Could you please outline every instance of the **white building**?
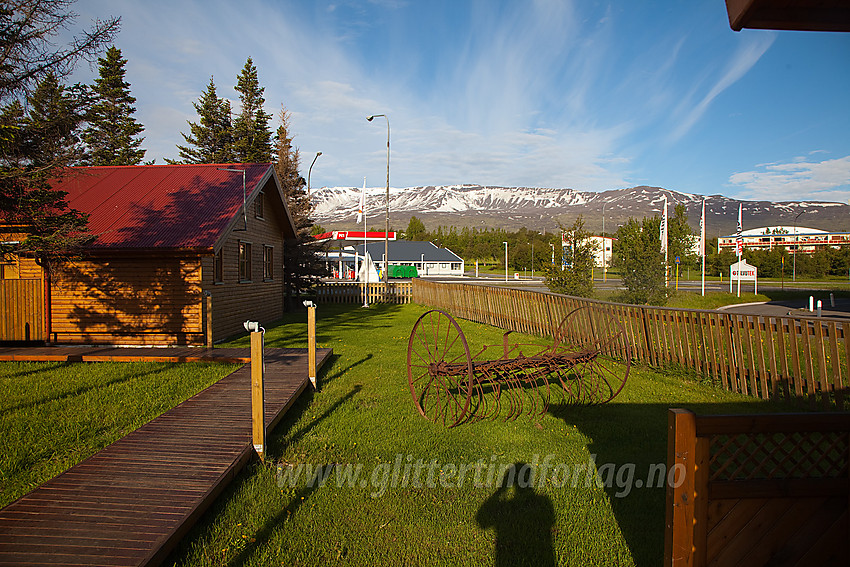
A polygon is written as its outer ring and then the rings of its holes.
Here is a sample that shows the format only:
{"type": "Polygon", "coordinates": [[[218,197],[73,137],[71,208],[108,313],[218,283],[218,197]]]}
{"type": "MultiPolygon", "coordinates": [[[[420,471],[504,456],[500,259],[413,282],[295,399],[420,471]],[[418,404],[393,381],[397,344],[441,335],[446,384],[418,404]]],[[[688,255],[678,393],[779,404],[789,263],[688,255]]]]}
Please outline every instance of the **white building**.
{"type": "MultiPolygon", "coordinates": [[[[459,256],[447,248],[440,248],[431,242],[398,240],[389,242],[389,265],[398,265],[415,266],[420,277],[435,276],[463,276],[465,267],[464,260],[459,256]]],[[[383,270],[385,249],[383,242],[374,242],[366,244],[369,254],[378,266],[379,270],[383,270]]],[[[362,257],[364,248],[362,243],[354,247],[356,254],[362,257]]]]}
{"type": "Polygon", "coordinates": [[[612,261],[613,250],[612,249],[614,238],[610,237],[592,236],[587,239],[592,242],[594,247],[594,265],[599,268],[603,267],[610,268],[612,261]]]}
{"type": "MultiPolygon", "coordinates": [[[[827,246],[837,248],[844,246],[850,246],[850,232],[829,232],[808,227],[780,226],[771,226],[742,231],[743,248],[768,250],[782,245],[792,253],[798,250],[802,253],[812,253],[818,249],[827,246]]],[[[734,252],[736,248],[736,234],[718,237],[718,251],[728,249],[734,252]]]]}

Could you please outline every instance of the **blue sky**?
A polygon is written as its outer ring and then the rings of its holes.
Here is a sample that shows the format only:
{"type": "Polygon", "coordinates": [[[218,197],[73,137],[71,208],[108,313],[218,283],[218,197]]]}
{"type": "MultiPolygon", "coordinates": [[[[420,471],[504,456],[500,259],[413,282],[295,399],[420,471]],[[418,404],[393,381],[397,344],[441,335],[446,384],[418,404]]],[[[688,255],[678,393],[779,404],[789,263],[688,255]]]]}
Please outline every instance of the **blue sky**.
{"type": "MultiPolygon", "coordinates": [[[[722,0],[515,1],[409,0],[338,1],[218,0],[81,0],[75,7],[81,26],[95,17],[121,16],[123,27],[115,42],[127,60],[127,79],[137,100],[137,119],[145,125],[147,159],[176,158],[181,135],[197,117],[193,105],[213,75],[220,95],[239,101],[232,87],[248,56],[254,58],[269,112],[278,115],[282,104],[292,114],[291,125],[305,173],[317,150],[323,152],[312,171],[312,187],[337,186],[384,185],[386,173],[386,121],[366,122],[368,114],[388,114],[391,128],[391,186],[473,183],[510,186],[566,187],[592,191],[647,185],[700,194],[721,194],[741,199],[842,201],[850,200],[850,34],[748,30],[732,32],[722,0]]],[[[84,65],[73,79],[88,82],[97,71],[84,65]]]]}

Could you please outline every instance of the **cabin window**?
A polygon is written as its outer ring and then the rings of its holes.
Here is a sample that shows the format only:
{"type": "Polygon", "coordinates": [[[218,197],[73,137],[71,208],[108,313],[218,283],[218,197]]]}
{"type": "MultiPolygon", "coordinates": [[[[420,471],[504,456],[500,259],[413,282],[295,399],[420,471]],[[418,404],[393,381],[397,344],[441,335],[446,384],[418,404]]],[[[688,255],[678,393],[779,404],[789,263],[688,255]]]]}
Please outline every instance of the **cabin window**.
{"type": "Polygon", "coordinates": [[[264,280],[272,280],[274,277],[274,248],[271,246],[263,246],[263,274],[264,280]]]}
{"type": "Polygon", "coordinates": [[[264,203],[265,199],[264,192],[261,191],[258,195],[255,201],[255,217],[259,219],[264,219],[264,203]]]}
{"type": "Polygon", "coordinates": [[[223,257],[223,249],[219,249],[213,256],[213,267],[214,283],[223,283],[223,265],[222,261],[223,257]]]}
{"type": "Polygon", "coordinates": [[[20,276],[17,256],[12,256],[9,260],[4,261],[1,254],[0,256],[0,279],[18,279],[20,276]]]}
{"type": "Polygon", "coordinates": [[[239,277],[240,282],[251,282],[251,249],[252,247],[251,243],[239,241],[238,245],[239,247],[238,251],[239,277]]]}

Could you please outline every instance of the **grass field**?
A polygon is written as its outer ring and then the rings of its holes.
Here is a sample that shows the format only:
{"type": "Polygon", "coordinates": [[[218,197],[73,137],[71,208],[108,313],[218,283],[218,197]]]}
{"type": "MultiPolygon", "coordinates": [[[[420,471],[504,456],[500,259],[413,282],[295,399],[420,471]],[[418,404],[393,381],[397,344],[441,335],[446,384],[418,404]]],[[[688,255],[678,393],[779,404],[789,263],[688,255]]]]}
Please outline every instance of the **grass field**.
{"type": "MultiPolygon", "coordinates": [[[[304,395],[270,436],[266,463],[253,463],[218,500],[166,562],[175,565],[316,565],[334,562],[355,565],[474,565],[483,564],[658,565],[662,559],[665,491],[656,474],[666,458],[666,412],[669,407],[687,407],[702,413],[785,411],[789,408],[728,393],[683,377],[634,367],[624,391],[610,404],[598,407],[553,406],[540,420],[482,421],[449,429],[422,419],[413,407],[405,374],[407,339],[414,322],[425,309],[417,305],[359,307],[321,305],[318,312],[318,343],[334,349],[334,358],[320,376],[320,391],[304,395]],[[498,484],[512,464],[519,482],[500,491],[498,484]],[[605,482],[597,485],[597,470],[605,482]]],[[[268,346],[304,346],[305,314],[295,314],[265,335],[268,346]]],[[[501,342],[501,330],[461,321],[471,348],[501,342]]],[[[246,338],[231,344],[246,345],[246,338]]]]}
{"type": "Polygon", "coordinates": [[[238,366],[219,364],[118,363],[30,363],[2,362],[0,368],[0,506],[8,504],[45,481],[86,458],[233,371],[238,366]]]}

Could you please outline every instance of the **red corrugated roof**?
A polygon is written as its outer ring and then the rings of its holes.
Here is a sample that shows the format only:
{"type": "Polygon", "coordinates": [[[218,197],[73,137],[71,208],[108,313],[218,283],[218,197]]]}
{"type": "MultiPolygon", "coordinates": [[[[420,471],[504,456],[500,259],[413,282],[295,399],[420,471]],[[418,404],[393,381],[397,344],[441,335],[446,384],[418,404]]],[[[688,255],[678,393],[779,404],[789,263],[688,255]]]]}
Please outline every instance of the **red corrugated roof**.
{"type": "Polygon", "coordinates": [[[258,185],[270,172],[271,164],[206,164],[202,165],[164,165],[108,167],[83,167],[66,169],[64,177],[50,184],[53,188],[66,191],[69,206],[89,215],[89,232],[97,237],[92,247],[107,248],[212,248],[234,218],[241,213],[243,198],[242,174],[219,170],[219,168],[245,169],[248,197],[260,189],[258,185]]]}

